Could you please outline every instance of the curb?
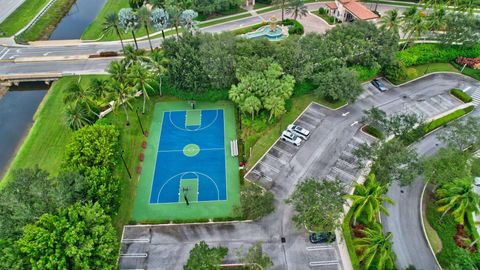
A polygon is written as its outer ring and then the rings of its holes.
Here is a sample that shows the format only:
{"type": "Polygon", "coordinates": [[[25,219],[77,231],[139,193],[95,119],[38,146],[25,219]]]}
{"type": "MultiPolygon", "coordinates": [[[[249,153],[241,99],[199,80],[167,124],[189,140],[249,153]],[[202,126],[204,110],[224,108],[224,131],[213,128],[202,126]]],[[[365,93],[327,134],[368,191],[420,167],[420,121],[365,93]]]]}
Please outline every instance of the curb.
{"type": "Polygon", "coordinates": [[[125,231],[125,228],[131,228],[152,227],[168,227],[172,226],[199,225],[216,225],[229,224],[250,223],[254,221],[252,220],[232,220],[234,221],[230,221],[208,222],[202,222],[182,223],[175,223],[155,224],[145,224],[127,225],[123,226],[125,231]]]}
{"type": "Polygon", "coordinates": [[[420,201],[419,210],[420,208],[420,218],[422,229],[424,234],[424,238],[425,238],[428,244],[430,250],[432,254],[439,269],[442,270],[442,268],[438,261],[434,251],[433,250],[433,249],[427,235],[424,223],[423,214],[423,203],[425,191],[428,184],[428,183],[429,182],[425,183],[421,194],[420,201]]]}
{"type": "Polygon", "coordinates": [[[441,74],[453,74],[460,75],[466,78],[470,78],[471,80],[471,77],[459,72],[440,71],[438,72],[432,72],[413,79],[397,85],[392,82],[385,77],[381,77],[384,79],[395,87],[399,87],[407,84],[424,78],[432,75],[441,74]]]}

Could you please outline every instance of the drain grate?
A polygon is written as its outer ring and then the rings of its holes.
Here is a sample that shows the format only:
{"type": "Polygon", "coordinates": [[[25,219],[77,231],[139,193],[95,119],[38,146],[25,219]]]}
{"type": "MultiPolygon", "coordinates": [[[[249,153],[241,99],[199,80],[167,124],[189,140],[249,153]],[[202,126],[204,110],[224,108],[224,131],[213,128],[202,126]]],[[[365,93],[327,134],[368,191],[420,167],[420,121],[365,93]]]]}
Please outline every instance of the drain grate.
{"type": "Polygon", "coordinates": [[[281,237],[281,243],[285,243],[286,241],[285,237],[281,237]]]}

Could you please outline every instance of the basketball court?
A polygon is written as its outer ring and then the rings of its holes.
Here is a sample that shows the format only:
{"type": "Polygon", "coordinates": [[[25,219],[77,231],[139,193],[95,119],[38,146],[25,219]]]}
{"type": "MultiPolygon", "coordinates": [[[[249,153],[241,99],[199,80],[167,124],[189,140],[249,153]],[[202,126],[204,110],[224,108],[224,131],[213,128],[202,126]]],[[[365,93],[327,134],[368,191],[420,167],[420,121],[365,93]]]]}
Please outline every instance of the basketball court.
{"type": "Polygon", "coordinates": [[[238,159],[231,155],[230,142],[236,139],[234,108],[230,103],[197,103],[194,109],[188,102],[170,102],[156,104],[153,121],[150,130],[145,158],[138,188],[133,216],[135,221],[142,222],[177,220],[199,219],[231,216],[235,205],[239,205],[239,188],[238,159]]]}

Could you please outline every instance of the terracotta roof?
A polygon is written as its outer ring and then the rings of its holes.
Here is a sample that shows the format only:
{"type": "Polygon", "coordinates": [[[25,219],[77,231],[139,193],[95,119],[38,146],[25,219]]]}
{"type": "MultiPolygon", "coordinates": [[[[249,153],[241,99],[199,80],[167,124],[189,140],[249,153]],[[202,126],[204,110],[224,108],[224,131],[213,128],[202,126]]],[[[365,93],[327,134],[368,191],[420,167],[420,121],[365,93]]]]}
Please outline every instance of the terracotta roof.
{"type": "Polygon", "coordinates": [[[368,20],[378,18],[378,16],[360,3],[355,1],[351,1],[344,5],[344,6],[351,14],[359,19],[364,20],[368,20]]]}
{"type": "Polygon", "coordinates": [[[329,2],[325,4],[327,5],[326,6],[330,9],[335,10],[333,9],[337,9],[337,6],[335,2],[329,2]]]}
{"type": "Polygon", "coordinates": [[[350,2],[354,1],[356,0],[337,0],[342,4],[346,4],[350,2]]]}

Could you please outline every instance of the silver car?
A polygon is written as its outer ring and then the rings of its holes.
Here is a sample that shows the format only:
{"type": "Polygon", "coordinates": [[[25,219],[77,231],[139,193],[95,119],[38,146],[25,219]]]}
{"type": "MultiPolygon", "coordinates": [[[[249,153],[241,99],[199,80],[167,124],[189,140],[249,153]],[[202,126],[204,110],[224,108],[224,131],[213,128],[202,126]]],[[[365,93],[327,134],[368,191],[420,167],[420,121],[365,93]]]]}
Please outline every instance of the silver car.
{"type": "Polygon", "coordinates": [[[284,131],[283,131],[281,136],[281,140],[284,141],[288,142],[296,146],[300,146],[302,139],[291,132],[287,130],[286,130],[284,131]]]}
{"type": "Polygon", "coordinates": [[[310,131],[298,125],[296,125],[290,124],[289,126],[288,124],[287,130],[291,132],[304,140],[307,140],[309,136],[310,132],[310,131]]]}

